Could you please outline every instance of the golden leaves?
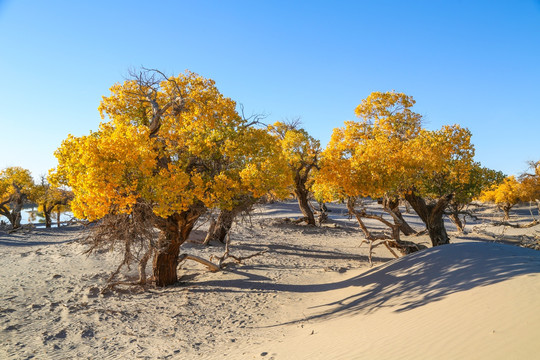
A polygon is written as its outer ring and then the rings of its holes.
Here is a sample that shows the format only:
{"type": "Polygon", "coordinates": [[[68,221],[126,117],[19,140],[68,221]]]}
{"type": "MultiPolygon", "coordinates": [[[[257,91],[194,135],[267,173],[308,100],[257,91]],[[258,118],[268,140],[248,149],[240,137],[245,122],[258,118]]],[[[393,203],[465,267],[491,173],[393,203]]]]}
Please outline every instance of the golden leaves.
{"type": "Polygon", "coordinates": [[[3,202],[9,199],[12,194],[16,191],[15,186],[24,194],[29,194],[33,191],[34,183],[33,179],[29,170],[25,169],[21,167],[8,167],[0,171],[0,202],[3,202]]]}
{"type": "Polygon", "coordinates": [[[518,203],[526,198],[526,194],[522,185],[514,176],[509,176],[504,179],[500,184],[493,185],[490,189],[483,191],[479,198],[481,201],[492,202],[498,205],[506,205],[510,206],[518,203]]]}
{"type": "Polygon", "coordinates": [[[250,128],[236,112],[236,103],[219,92],[213,81],[190,72],[151,83],[132,80],[112,86],[110,95],[103,97],[99,109],[102,119],[106,120],[95,133],[80,137],[69,136],[55,154],[59,162],[58,168],[51,172],[51,180],[68,185],[74,190],[73,212],[77,217],[96,220],[110,213],[129,213],[136,201],[143,200],[152,205],[155,213],[162,217],[187,210],[193,204],[201,202],[208,207],[230,207],[239,196],[248,195],[258,197],[272,190],[282,187],[284,169],[286,165],[276,140],[264,130],[250,128]]]}
{"type": "Polygon", "coordinates": [[[360,118],[359,122],[347,121],[343,128],[334,129],[331,139],[323,153],[321,168],[316,183],[317,191],[325,197],[369,196],[379,197],[386,193],[398,193],[406,191],[413,186],[420,188],[434,174],[443,172],[450,173],[454,180],[458,178],[471,168],[474,149],[470,141],[470,131],[456,125],[443,127],[440,131],[431,131],[421,128],[421,116],[411,111],[414,101],[411,97],[401,93],[391,92],[386,93],[374,92],[359,105],[355,111],[360,118]]]}

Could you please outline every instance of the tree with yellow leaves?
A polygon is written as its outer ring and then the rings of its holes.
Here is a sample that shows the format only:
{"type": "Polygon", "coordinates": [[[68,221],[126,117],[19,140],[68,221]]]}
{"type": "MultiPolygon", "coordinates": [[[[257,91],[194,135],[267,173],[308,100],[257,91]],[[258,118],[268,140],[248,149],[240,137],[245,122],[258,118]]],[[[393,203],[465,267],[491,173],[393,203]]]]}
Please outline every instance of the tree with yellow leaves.
{"type": "Polygon", "coordinates": [[[99,108],[103,121],[97,131],[81,137],[68,136],[56,153],[59,164],[50,176],[56,183],[68,185],[73,191],[72,211],[76,217],[111,225],[100,229],[97,238],[114,243],[119,237],[126,250],[123,265],[134,257],[131,248],[137,242],[145,244],[146,249],[139,261],[140,281],[146,282],[144,270],[147,260],[153,256],[153,278],[159,287],[177,282],[177,269],[180,247],[187,239],[196,221],[209,208],[232,209],[239,193],[251,192],[255,197],[266,191],[273,181],[280,181],[279,174],[274,174],[269,161],[261,161],[260,139],[236,111],[236,103],[219,92],[213,81],[190,72],[169,78],[157,70],[144,69],[123,83],[114,85],[109,96],[103,97],[99,108]],[[161,232],[156,242],[152,239],[154,227],[161,232]],[[269,174],[275,177],[272,181],[266,181],[269,174]],[[118,228],[126,228],[124,233],[118,233],[118,228]]]}
{"type": "Polygon", "coordinates": [[[21,212],[24,205],[30,198],[34,188],[34,182],[29,170],[18,167],[8,167],[1,171],[0,172],[0,215],[5,216],[9,221],[13,229],[20,228],[22,219],[21,212]]]}
{"type": "Polygon", "coordinates": [[[510,217],[510,211],[513,207],[524,199],[525,195],[522,185],[514,176],[507,176],[500,184],[492,186],[492,187],[482,192],[479,198],[481,201],[492,202],[496,204],[498,208],[504,212],[504,220],[508,220],[510,217]]]}
{"type": "MultiPolygon", "coordinates": [[[[217,207],[219,214],[216,221],[212,220],[205,243],[214,240],[225,243],[225,239],[230,230],[234,220],[242,212],[247,213],[251,210],[253,205],[266,196],[276,199],[281,199],[287,197],[290,178],[286,160],[282,153],[280,143],[264,129],[249,126],[240,130],[245,138],[245,144],[250,146],[244,149],[245,155],[237,158],[234,165],[240,169],[241,186],[237,190],[230,202],[217,207]]],[[[251,123],[258,123],[257,120],[251,123]]]]}
{"type": "Polygon", "coordinates": [[[309,196],[313,180],[312,177],[313,170],[317,169],[319,158],[321,151],[320,146],[320,142],[308,134],[306,130],[299,128],[299,120],[287,123],[283,122],[277,122],[268,126],[270,133],[274,135],[280,143],[283,154],[288,164],[289,172],[292,179],[292,192],[297,199],[301,211],[307,224],[315,226],[316,224],[314,215],[309,203],[309,196]]]}
{"type": "Polygon", "coordinates": [[[530,162],[529,164],[531,169],[533,170],[532,173],[523,173],[520,177],[521,182],[524,195],[524,201],[536,202],[537,207],[540,213],[540,161],[535,162],[530,162]]]}
{"type": "Polygon", "coordinates": [[[316,187],[319,194],[327,194],[326,198],[337,195],[347,201],[350,212],[355,215],[368,241],[383,240],[386,245],[396,247],[403,253],[416,250],[415,246],[400,240],[399,234],[402,221],[389,205],[391,198],[402,197],[408,201],[426,225],[433,246],[449,243],[443,220],[444,211],[453,197],[452,192],[439,196],[433,192],[425,185],[442,173],[458,181],[460,175],[470,170],[474,153],[469,131],[456,125],[444,127],[436,132],[422,128],[420,115],[410,110],[415,102],[413,98],[402,93],[390,92],[374,92],[359,105],[355,111],[360,121],[346,121],[345,127],[334,129],[331,140],[323,153],[323,159],[316,187]],[[361,197],[383,198],[383,207],[390,220],[378,215],[368,214],[364,209],[356,210],[354,200],[361,197]],[[379,220],[391,229],[391,234],[376,235],[367,229],[362,219],[367,217],[379,220]]]}
{"type": "Polygon", "coordinates": [[[42,213],[45,220],[45,224],[46,228],[50,228],[52,224],[51,216],[54,210],[57,212],[57,223],[59,227],[60,225],[59,217],[61,212],[69,208],[69,204],[74,194],[69,190],[51,186],[43,175],[41,179],[41,183],[35,186],[32,196],[32,200],[38,205],[38,211],[42,213]]]}
{"type": "Polygon", "coordinates": [[[493,185],[501,183],[504,178],[504,173],[483,167],[479,163],[475,161],[468,170],[464,170],[460,172],[438,172],[426,179],[423,185],[424,191],[439,197],[452,193],[454,195],[447,207],[447,214],[450,219],[456,226],[458,231],[462,232],[465,226],[467,216],[475,218],[471,212],[464,210],[468,205],[485,190],[493,185]]]}

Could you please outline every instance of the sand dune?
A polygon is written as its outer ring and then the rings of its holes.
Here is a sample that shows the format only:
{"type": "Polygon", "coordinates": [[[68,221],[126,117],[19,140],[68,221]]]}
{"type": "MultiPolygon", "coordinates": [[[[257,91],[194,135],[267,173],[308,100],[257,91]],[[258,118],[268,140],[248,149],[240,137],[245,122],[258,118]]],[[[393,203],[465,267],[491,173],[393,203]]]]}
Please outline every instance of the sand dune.
{"type": "MultiPolygon", "coordinates": [[[[374,253],[374,268],[367,265],[367,247],[359,247],[361,236],[355,223],[347,217],[342,206],[332,203],[331,223],[319,229],[287,223],[283,218],[299,216],[295,203],[277,203],[260,209],[233,227],[233,254],[245,255],[264,250],[267,254],[228,267],[224,272],[210,273],[197,263],[185,262],[179,271],[182,276],[178,285],[164,289],[152,288],[120,287],[112,293],[98,294],[120,259],[113,251],[83,256],[85,229],[73,226],[12,234],[0,233],[0,359],[134,359],[365,359],[528,359],[535,358],[540,351],[537,339],[540,334],[540,252],[500,243],[504,241],[511,243],[538,232],[538,227],[526,229],[502,229],[488,224],[496,215],[486,210],[477,222],[469,225],[467,234],[451,233],[453,244],[430,249],[395,260],[382,246],[374,253]]],[[[224,253],[221,245],[203,247],[195,242],[185,244],[183,251],[206,258],[224,253]]],[[[404,214],[416,229],[423,227],[414,214],[404,214]]],[[[408,238],[418,243],[430,244],[426,236],[408,238]]],[[[204,235],[204,226],[193,234],[194,241],[204,235]]],[[[512,219],[527,222],[527,212],[512,219]]],[[[137,277],[133,269],[124,273],[125,278],[137,277]]]]}
{"type": "Polygon", "coordinates": [[[341,281],[338,289],[315,295],[299,321],[303,326],[296,329],[281,344],[267,344],[268,352],[276,359],[361,359],[365,358],[394,359],[534,359],[540,352],[540,344],[537,340],[540,333],[540,252],[501,244],[491,244],[471,242],[450,245],[431,249],[399,259],[358,274],[341,281]]]}

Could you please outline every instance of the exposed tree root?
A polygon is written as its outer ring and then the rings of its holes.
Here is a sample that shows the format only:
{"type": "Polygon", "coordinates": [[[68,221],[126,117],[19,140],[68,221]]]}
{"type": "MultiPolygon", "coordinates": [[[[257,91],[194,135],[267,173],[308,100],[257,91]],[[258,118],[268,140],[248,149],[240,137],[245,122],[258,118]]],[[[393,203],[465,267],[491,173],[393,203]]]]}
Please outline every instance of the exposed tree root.
{"type": "Polygon", "coordinates": [[[108,292],[108,291],[112,291],[116,286],[120,285],[139,286],[144,288],[145,284],[143,284],[139,281],[118,281],[114,282],[109,282],[102,290],[101,288],[100,294],[102,295],[108,292]]]}
{"type": "Polygon", "coordinates": [[[514,228],[530,228],[540,224],[540,220],[539,220],[536,219],[531,222],[527,224],[522,225],[520,224],[512,224],[506,221],[495,222],[490,225],[497,226],[508,226],[514,228]]]}
{"type": "Polygon", "coordinates": [[[224,254],[220,257],[214,256],[211,257],[211,260],[215,258],[218,262],[217,266],[222,270],[225,266],[224,261],[230,258],[234,260],[237,263],[242,263],[242,261],[261,255],[262,255],[268,251],[268,249],[246,256],[241,257],[235,256],[230,254],[230,235],[228,234],[226,242],[226,246],[224,254]]]}
{"type": "Polygon", "coordinates": [[[347,202],[347,206],[349,213],[355,216],[365,237],[360,244],[367,243],[369,246],[369,251],[368,258],[370,266],[373,266],[372,259],[373,249],[383,243],[396,259],[400,256],[392,249],[397,249],[402,255],[406,255],[426,247],[418,245],[410,241],[405,241],[400,239],[400,234],[402,221],[397,214],[385,205],[382,209],[393,218],[394,223],[384,219],[382,215],[370,214],[366,212],[365,208],[358,210],[354,209],[355,199],[349,198],[347,202]],[[369,230],[362,219],[364,218],[373,219],[378,221],[387,226],[392,231],[389,233],[375,234],[369,230]]]}
{"type": "Polygon", "coordinates": [[[178,259],[179,263],[180,263],[186,260],[190,260],[198,262],[204,265],[208,268],[208,270],[212,272],[216,272],[220,270],[219,266],[210,261],[194,255],[185,254],[181,254],[178,259]]]}
{"type": "Polygon", "coordinates": [[[35,228],[36,227],[32,224],[24,224],[26,225],[22,225],[16,228],[11,229],[7,231],[9,235],[17,232],[30,232],[34,230],[35,228]]]}

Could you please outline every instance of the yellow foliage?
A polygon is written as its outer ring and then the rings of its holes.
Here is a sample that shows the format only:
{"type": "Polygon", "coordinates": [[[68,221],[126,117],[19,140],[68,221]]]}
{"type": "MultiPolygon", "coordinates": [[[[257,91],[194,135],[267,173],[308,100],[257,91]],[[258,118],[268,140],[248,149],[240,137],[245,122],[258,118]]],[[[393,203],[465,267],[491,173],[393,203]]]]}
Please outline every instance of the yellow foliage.
{"type": "Polygon", "coordinates": [[[535,172],[532,174],[524,174],[521,181],[523,193],[523,201],[538,201],[540,205],[540,161],[534,163],[532,163],[531,166],[535,172]]]}
{"type": "Polygon", "coordinates": [[[482,192],[483,193],[479,196],[479,200],[488,202],[492,202],[500,206],[509,208],[523,200],[525,194],[524,193],[523,188],[520,182],[513,176],[509,176],[504,179],[502,183],[493,186],[489,189],[482,192]]]}
{"type": "Polygon", "coordinates": [[[411,97],[401,93],[390,92],[386,93],[375,92],[361,102],[355,111],[361,121],[346,121],[344,127],[334,129],[331,139],[323,153],[321,164],[315,187],[318,196],[327,199],[363,196],[380,197],[386,194],[398,195],[413,188],[426,193],[428,188],[422,185],[435,174],[444,173],[458,181],[463,174],[471,169],[474,149],[470,141],[471,136],[469,131],[456,125],[443,127],[440,131],[432,131],[421,128],[421,116],[411,111],[414,101],[411,97]]]}
{"type": "Polygon", "coordinates": [[[29,170],[19,167],[9,167],[0,171],[0,203],[8,202],[10,198],[16,191],[16,186],[20,191],[21,193],[31,197],[34,190],[34,183],[33,179],[29,170]]]}
{"type": "Polygon", "coordinates": [[[71,186],[74,193],[72,209],[76,217],[95,221],[110,213],[130,213],[134,204],[141,200],[151,204],[156,215],[163,217],[186,210],[194,204],[201,203],[209,207],[230,208],[239,195],[248,194],[258,196],[280,187],[285,166],[274,140],[266,131],[251,128],[236,112],[236,103],[219,92],[213,81],[190,72],[169,78],[154,86],[131,80],[112,86],[110,96],[103,97],[99,109],[103,121],[98,131],[82,137],[69,136],[55,154],[60,165],[50,173],[50,182],[71,186]]]}
{"type": "Polygon", "coordinates": [[[268,126],[269,133],[273,135],[281,148],[282,156],[288,165],[287,176],[282,179],[294,191],[294,187],[304,183],[306,190],[310,190],[313,181],[311,173],[318,166],[319,156],[321,152],[320,146],[320,142],[308,134],[306,130],[297,127],[293,124],[287,124],[280,121],[268,126]]]}

